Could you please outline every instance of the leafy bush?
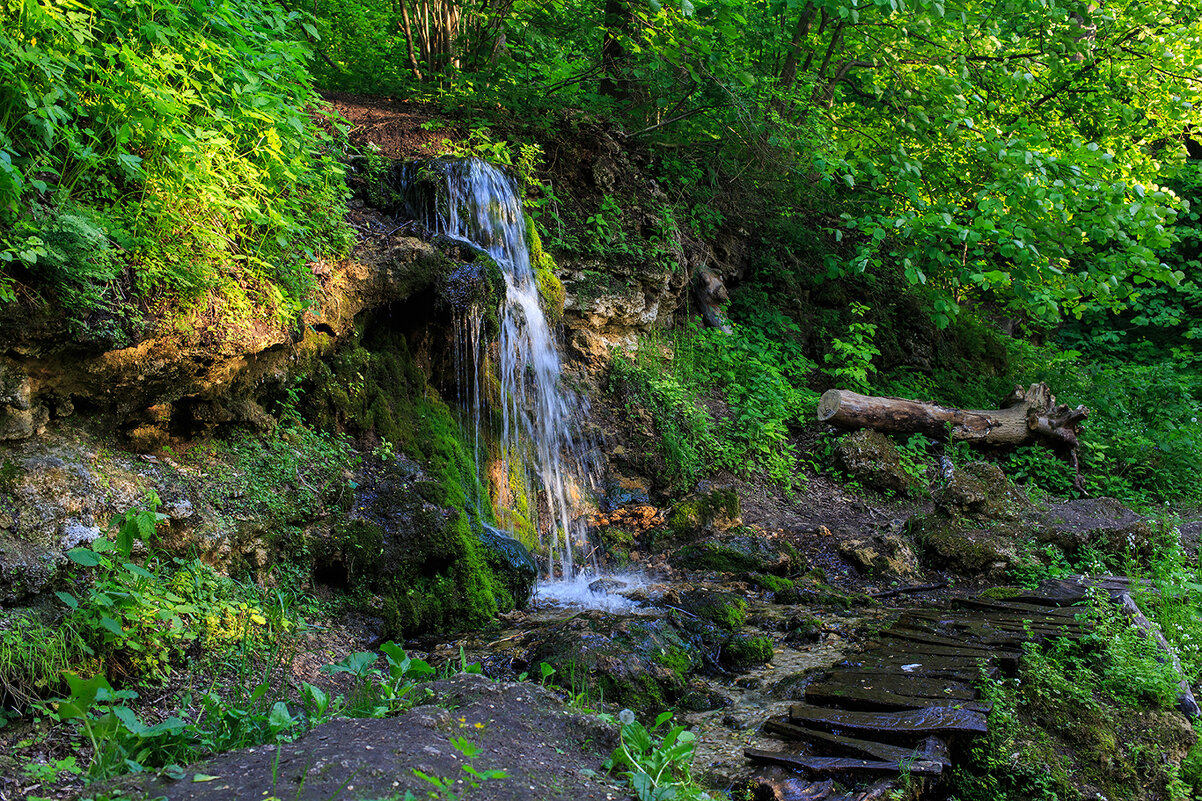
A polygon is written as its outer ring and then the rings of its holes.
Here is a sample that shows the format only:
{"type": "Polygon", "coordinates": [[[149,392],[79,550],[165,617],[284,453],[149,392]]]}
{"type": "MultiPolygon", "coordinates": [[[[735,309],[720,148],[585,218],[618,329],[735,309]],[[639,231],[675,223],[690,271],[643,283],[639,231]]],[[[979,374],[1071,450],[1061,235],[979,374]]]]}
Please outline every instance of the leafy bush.
{"type": "Polygon", "coordinates": [[[222,0],[207,4],[183,4],[153,0],[123,3],[75,0],[51,5],[33,2],[0,2],[0,200],[0,301],[12,299],[15,280],[49,289],[77,322],[86,325],[91,315],[111,315],[132,296],[146,300],[191,298],[213,288],[288,319],[305,304],[313,280],[304,263],[317,252],[340,253],[351,243],[342,215],[343,186],[334,141],[319,124],[318,101],[306,67],[307,50],[299,41],[306,18],[261,0],[222,0]]]}

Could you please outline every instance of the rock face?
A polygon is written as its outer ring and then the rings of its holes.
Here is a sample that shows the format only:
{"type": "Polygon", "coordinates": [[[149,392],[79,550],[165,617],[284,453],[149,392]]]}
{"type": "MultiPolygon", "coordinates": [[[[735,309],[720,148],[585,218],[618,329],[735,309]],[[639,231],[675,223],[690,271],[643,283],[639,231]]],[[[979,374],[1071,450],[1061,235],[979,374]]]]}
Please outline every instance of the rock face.
{"type": "Polygon", "coordinates": [[[75,341],[52,312],[15,303],[0,305],[0,326],[4,344],[0,348],[0,441],[26,440],[40,433],[52,417],[66,417],[80,407],[109,420],[136,450],[154,450],[175,436],[186,439],[227,428],[269,429],[275,422],[265,409],[283,396],[293,377],[316,358],[330,354],[360,312],[409,298],[438,281],[453,266],[446,256],[426,242],[396,235],[363,242],[352,260],[314,267],[320,286],[317,303],[294,331],[262,320],[231,324],[228,320],[180,319],[176,325],[152,331],[134,345],[109,351],[104,344],[75,341]]]}
{"type": "Polygon", "coordinates": [[[901,494],[905,494],[918,491],[923,483],[904,469],[897,447],[889,437],[879,432],[868,429],[862,429],[841,437],[835,448],[833,458],[836,468],[847,474],[851,479],[870,489],[901,494]]]}

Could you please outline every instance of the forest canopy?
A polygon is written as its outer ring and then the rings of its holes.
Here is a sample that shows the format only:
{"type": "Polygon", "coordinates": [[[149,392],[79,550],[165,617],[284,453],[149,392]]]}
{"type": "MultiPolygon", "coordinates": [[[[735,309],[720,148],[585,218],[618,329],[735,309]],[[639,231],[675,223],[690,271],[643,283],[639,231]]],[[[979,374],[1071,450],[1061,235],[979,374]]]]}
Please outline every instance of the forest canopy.
{"type": "Polygon", "coordinates": [[[770,2],[622,0],[394,0],[271,4],[260,0],[101,3],[93,0],[5,0],[0,5],[0,300],[12,299],[16,282],[49,285],[56,296],[89,312],[111,304],[113,293],[142,298],[195,296],[217,286],[286,316],[302,307],[311,282],[303,260],[348,245],[340,220],[340,168],[332,142],[316,121],[322,105],[315,88],[386,93],[518,120],[535,130],[564,119],[604,119],[653,155],[660,179],[704,229],[723,222],[715,197],[736,182],[761,200],[759,212],[778,252],[806,254],[807,279],[896,270],[909,284],[930,289],[935,322],[946,325],[962,303],[985,300],[1046,322],[1138,301],[1147,287],[1189,284],[1194,276],[1168,253],[1191,199],[1178,192],[1198,118],[1202,52],[1202,0],[1097,3],[1057,0],[774,0],[770,2]],[[235,264],[236,281],[227,280],[217,265],[235,264]]]}

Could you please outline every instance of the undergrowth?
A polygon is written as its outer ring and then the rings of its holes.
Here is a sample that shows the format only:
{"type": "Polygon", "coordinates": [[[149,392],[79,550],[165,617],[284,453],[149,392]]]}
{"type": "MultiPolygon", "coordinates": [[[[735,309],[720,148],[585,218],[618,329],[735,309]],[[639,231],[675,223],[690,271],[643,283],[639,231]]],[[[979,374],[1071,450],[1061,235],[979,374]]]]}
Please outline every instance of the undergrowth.
{"type": "Polygon", "coordinates": [[[762,475],[786,491],[792,491],[804,477],[799,471],[798,453],[790,438],[790,429],[804,426],[815,412],[818,397],[804,382],[816,365],[802,354],[798,327],[781,314],[768,313],[756,324],[738,325],[730,334],[714,329],[701,329],[694,326],[655,338],[644,339],[636,355],[616,354],[612,372],[612,386],[622,391],[629,407],[647,414],[667,469],[666,478],[675,489],[690,488],[700,479],[717,470],[762,475]]]}
{"type": "Polygon", "coordinates": [[[304,38],[308,17],[259,0],[225,0],[201,5],[147,0],[122,4],[74,0],[64,3],[0,2],[0,166],[0,302],[13,300],[18,283],[57,300],[79,336],[100,336],[119,343],[129,336],[133,302],[184,302],[209,294],[226,299],[229,310],[251,309],[289,321],[307,304],[314,280],[305,263],[319,253],[342,254],[353,242],[344,216],[341,146],[320,123],[321,101],[312,87],[304,38]]]}

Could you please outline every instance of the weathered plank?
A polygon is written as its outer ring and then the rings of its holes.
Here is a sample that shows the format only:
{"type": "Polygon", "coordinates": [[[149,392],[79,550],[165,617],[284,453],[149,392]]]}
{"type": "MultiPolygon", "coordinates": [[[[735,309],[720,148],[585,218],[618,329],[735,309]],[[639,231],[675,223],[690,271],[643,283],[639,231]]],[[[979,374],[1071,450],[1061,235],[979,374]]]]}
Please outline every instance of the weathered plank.
{"type": "Polygon", "coordinates": [[[943,766],[938,763],[916,760],[904,765],[897,762],[889,762],[873,760],[860,760],[847,758],[806,756],[774,751],[746,748],[743,752],[747,758],[757,761],[767,762],[802,770],[812,774],[824,775],[846,773],[899,773],[906,771],[912,775],[925,776],[936,776],[942,774],[943,766]]]}
{"type": "Polygon", "coordinates": [[[951,706],[983,712],[988,712],[991,707],[987,703],[971,700],[949,701],[945,698],[936,698],[909,696],[882,689],[859,687],[831,682],[811,684],[805,689],[805,700],[811,704],[838,707],[855,710],[894,710],[917,709],[935,706],[951,706]]]}
{"type": "Polygon", "coordinates": [[[943,754],[934,749],[920,748],[909,748],[834,734],[790,723],[787,718],[782,716],[771,718],[765,722],[764,730],[785,738],[807,742],[826,752],[835,752],[839,755],[852,755],[886,761],[901,762],[919,757],[927,761],[939,762],[948,768],[951,763],[945,749],[943,754]]]}
{"type": "Polygon", "coordinates": [[[825,673],[815,677],[814,682],[836,682],[848,685],[869,688],[887,689],[904,695],[951,700],[974,700],[978,695],[969,683],[978,677],[963,681],[928,677],[914,673],[857,671],[848,670],[825,673]]]}
{"type": "Polygon", "coordinates": [[[916,710],[893,712],[873,712],[829,709],[802,704],[793,704],[790,708],[789,715],[791,722],[849,731],[869,732],[891,736],[906,735],[923,735],[939,733],[956,734],[982,734],[986,732],[986,721],[984,715],[977,711],[947,707],[932,707],[916,710]]]}

